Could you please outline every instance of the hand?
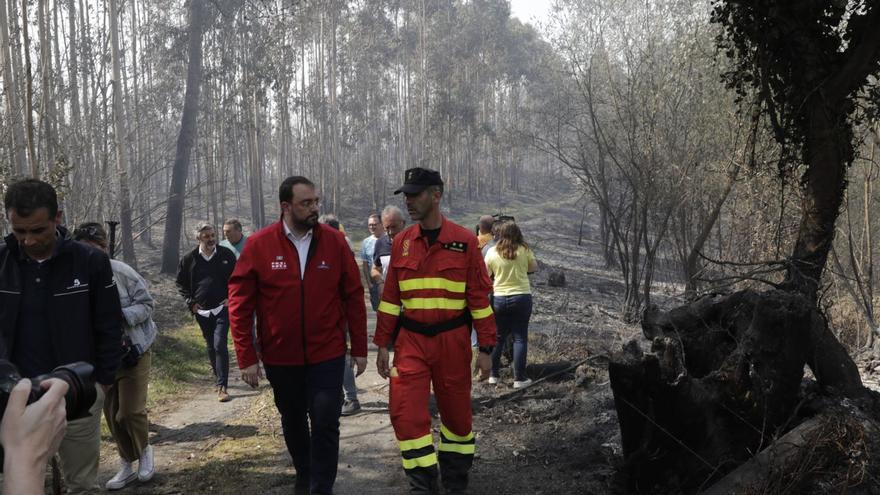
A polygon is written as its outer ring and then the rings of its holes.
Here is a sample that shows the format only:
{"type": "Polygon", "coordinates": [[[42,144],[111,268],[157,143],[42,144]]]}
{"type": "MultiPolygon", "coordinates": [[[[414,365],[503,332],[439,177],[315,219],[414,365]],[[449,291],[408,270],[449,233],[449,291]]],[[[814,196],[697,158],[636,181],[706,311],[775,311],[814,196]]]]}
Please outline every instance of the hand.
{"type": "Polygon", "coordinates": [[[241,370],[242,380],[246,383],[253,388],[257,388],[259,384],[259,379],[262,378],[262,373],[258,362],[241,370]]]}
{"type": "Polygon", "coordinates": [[[33,404],[27,405],[31,384],[30,380],[22,379],[10,392],[7,407],[0,426],[0,440],[5,450],[3,491],[7,493],[42,493],[45,466],[51,456],[57,451],[66,430],[66,415],[65,396],[69,385],[60,379],[50,379],[42,382],[41,387],[46,390],[43,396],[33,404]]]}
{"type": "Polygon", "coordinates": [[[196,303],[194,303],[190,308],[192,313],[195,314],[200,310],[202,309],[202,306],[200,304],[196,303]]]}
{"type": "Polygon", "coordinates": [[[227,307],[228,307],[228,299],[224,299],[221,303],[222,306],[227,307]]]}
{"type": "Polygon", "coordinates": [[[474,371],[480,370],[479,381],[483,381],[489,378],[491,369],[491,357],[488,353],[480,352],[478,354],[474,371]]]}
{"type": "Polygon", "coordinates": [[[376,364],[378,374],[383,378],[388,378],[390,373],[389,364],[389,350],[383,347],[379,347],[377,355],[376,364]]]}
{"type": "Polygon", "coordinates": [[[367,357],[354,357],[353,355],[351,362],[354,369],[356,365],[357,370],[355,376],[359,376],[365,372],[367,364],[367,357]]]}

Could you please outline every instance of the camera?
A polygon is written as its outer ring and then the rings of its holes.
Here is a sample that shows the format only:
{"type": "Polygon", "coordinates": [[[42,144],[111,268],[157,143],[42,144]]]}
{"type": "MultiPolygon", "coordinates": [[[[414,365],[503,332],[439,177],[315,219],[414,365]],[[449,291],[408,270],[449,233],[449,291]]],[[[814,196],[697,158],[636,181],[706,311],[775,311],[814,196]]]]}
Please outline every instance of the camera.
{"type": "MultiPolygon", "coordinates": [[[[50,373],[31,378],[31,391],[28,400],[28,404],[35,402],[46,392],[40,386],[43,381],[52,378],[57,378],[67,383],[69,387],[65,397],[67,420],[73,420],[89,416],[89,410],[97,398],[95,384],[91,377],[95,367],[85,362],[75,362],[57,367],[50,373]]],[[[0,359],[0,418],[5,412],[10,392],[22,378],[16,366],[8,360],[0,359]]]]}

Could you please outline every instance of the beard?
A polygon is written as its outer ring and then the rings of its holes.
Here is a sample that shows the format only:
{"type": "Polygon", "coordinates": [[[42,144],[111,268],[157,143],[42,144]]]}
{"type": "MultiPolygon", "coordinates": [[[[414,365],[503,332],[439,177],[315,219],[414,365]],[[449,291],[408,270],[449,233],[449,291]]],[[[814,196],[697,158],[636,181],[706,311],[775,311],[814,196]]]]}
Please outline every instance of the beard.
{"type": "Polygon", "coordinates": [[[314,213],[303,219],[293,217],[293,223],[296,228],[302,230],[307,230],[313,228],[316,224],[317,226],[318,214],[314,213]]]}

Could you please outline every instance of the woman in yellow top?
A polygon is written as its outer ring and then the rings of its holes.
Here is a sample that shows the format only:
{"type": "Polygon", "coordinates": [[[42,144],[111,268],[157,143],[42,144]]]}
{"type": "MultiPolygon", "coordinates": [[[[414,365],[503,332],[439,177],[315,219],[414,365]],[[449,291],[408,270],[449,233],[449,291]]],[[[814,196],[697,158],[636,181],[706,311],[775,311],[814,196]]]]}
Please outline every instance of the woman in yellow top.
{"type": "Polygon", "coordinates": [[[500,359],[509,335],[513,336],[513,356],[514,388],[523,388],[533,383],[525,375],[528,335],[528,325],[532,310],[532,299],[528,274],[537,272],[537,262],[533,253],[523,239],[521,231],[514,221],[507,221],[497,228],[499,237],[496,244],[488,250],[485,259],[489,274],[494,280],[493,300],[492,304],[498,332],[498,342],[492,354],[492,369],[489,383],[499,383],[500,359]]]}

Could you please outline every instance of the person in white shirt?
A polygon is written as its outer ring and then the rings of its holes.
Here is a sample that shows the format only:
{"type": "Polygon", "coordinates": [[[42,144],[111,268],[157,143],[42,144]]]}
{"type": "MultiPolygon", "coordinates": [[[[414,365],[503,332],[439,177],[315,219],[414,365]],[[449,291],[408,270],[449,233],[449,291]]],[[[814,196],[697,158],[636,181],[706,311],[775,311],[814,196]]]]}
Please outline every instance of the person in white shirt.
{"type": "Polygon", "coordinates": [[[227,296],[228,282],[236,263],[235,254],[228,248],[217,245],[216,230],[212,224],[204,223],[198,225],[195,233],[200,245],[181,258],[176,281],[179,293],[183,296],[189,309],[195,316],[205,339],[209,358],[216,380],[216,387],[219,402],[226,402],[230,400],[227,388],[228,382],[229,357],[227,348],[229,325],[227,306],[227,296]]]}

